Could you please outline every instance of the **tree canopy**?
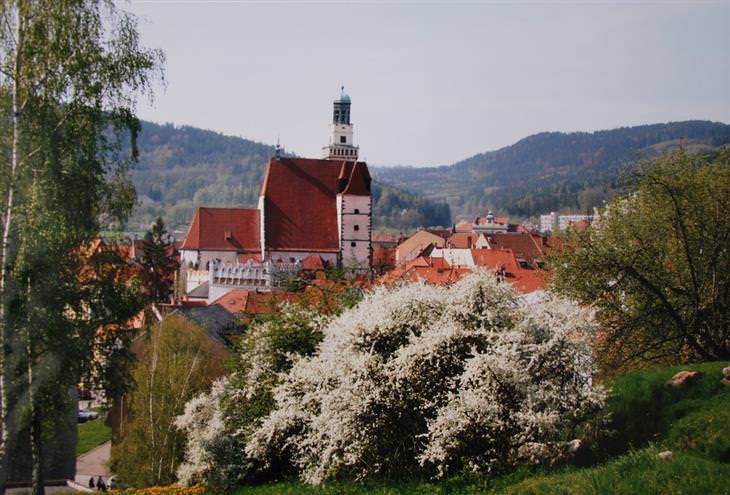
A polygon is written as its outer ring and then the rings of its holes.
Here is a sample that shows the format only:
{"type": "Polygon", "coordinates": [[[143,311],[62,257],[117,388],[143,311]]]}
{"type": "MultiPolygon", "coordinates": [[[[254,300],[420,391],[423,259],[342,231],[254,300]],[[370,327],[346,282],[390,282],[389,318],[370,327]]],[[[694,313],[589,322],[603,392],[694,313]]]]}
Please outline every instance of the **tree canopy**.
{"type": "Polygon", "coordinates": [[[708,157],[691,155],[684,148],[651,162],[645,163],[635,175],[634,192],[628,197],[616,199],[602,211],[598,224],[584,232],[573,232],[567,241],[568,249],[551,259],[555,270],[554,287],[560,292],[595,307],[605,329],[601,343],[604,347],[606,359],[613,364],[635,361],[675,361],[730,359],[730,218],[726,209],[730,201],[730,167],[727,150],[708,157]]]}
{"type": "Polygon", "coordinates": [[[3,430],[0,440],[0,492],[4,487],[15,432],[29,426],[33,465],[34,493],[43,493],[43,465],[42,438],[49,425],[68,408],[69,389],[79,383],[81,372],[92,356],[97,329],[104,323],[123,323],[130,314],[117,312],[119,299],[108,296],[119,284],[113,270],[93,273],[98,266],[89,259],[101,222],[122,222],[131,210],[135,195],[127,173],[137,156],[136,141],[139,125],[133,114],[137,94],[148,91],[162,60],[161,52],[141,48],[134,18],[115,8],[113,2],[37,1],[16,0],[0,4],[0,103],[2,109],[0,179],[2,238],[0,253],[0,421],[3,430]]]}

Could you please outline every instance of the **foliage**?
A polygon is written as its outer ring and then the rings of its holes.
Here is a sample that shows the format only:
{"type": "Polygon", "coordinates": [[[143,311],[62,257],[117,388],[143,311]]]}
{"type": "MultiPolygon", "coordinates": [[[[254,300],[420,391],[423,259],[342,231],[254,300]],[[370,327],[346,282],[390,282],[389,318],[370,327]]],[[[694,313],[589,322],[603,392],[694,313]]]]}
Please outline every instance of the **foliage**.
{"type": "Polygon", "coordinates": [[[32,453],[34,493],[42,491],[43,471],[42,439],[72,406],[67,390],[77,385],[94,352],[95,334],[100,325],[124,322],[129,315],[116,312],[120,307],[109,294],[125,294],[106,283],[111,279],[88,273],[87,249],[102,224],[120,223],[131,210],[135,194],[126,173],[136,157],[137,121],[133,116],[136,94],[148,92],[150,83],[162,59],[161,53],[140,47],[134,18],[114,8],[113,2],[62,2],[17,0],[0,5],[0,107],[3,113],[0,141],[3,156],[0,186],[2,237],[0,260],[0,346],[2,358],[0,388],[2,436],[0,443],[0,492],[4,487],[7,464],[10,434],[29,426],[31,437],[18,445],[29,444],[32,453]]]}
{"type": "Polygon", "coordinates": [[[324,339],[313,356],[298,358],[282,383],[274,388],[275,407],[246,443],[246,452],[255,459],[280,462],[282,453],[288,454],[304,480],[315,485],[330,479],[398,478],[430,473],[444,475],[466,469],[482,472],[506,469],[524,462],[538,462],[561,454],[566,442],[578,436],[591,437],[590,424],[603,405],[603,392],[591,386],[592,360],[584,335],[592,330],[591,322],[572,305],[551,299],[540,305],[521,305],[512,289],[487,274],[477,274],[447,289],[415,284],[394,289],[378,288],[353,309],[348,310],[324,327],[324,339]]]}
{"type": "Polygon", "coordinates": [[[599,319],[605,324],[606,332],[601,343],[607,361],[680,361],[730,358],[730,264],[730,218],[725,211],[730,195],[730,166],[727,153],[721,153],[711,160],[689,155],[683,148],[644,166],[637,174],[636,192],[629,197],[615,200],[602,212],[599,226],[574,235],[569,242],[572,247],[556,257],[552,262],[556,272],[555,286],[559,291],[597,309],[599,319]]]}
{"type": "Polygon", "coordinates": [[[137,387],[131,394],[131,421],[123,425],[124,433],[120,443],[112,447],[111,469],[124,481],[139,486],[146,486],[172,483],[175,479],[175,472],[183,456],[184,438],[174,425],[175,418],[183,412],[186,402],[209,387],[211,377],[219,373],[214,345],[204,331],[194,323],[179,315],[171,314],[151,329],[143,343],[144,347],[132,374],[137,387]]]}
{"type": "Polygon", "coordinates": [[[489,210],[519,217],[527,217],[564,209],[585,212],[601,206],[623,190],[620,173],[641,157],[654,156],[682,142],[694,151],[713,149],[730,143],[730,125],[700,120],[620,128],[590,133],[584,132],[565,133],[545,132],[529,136],[512,145],[497,150],[479,154],[449,166],[433,167],[381,167],[371,171],[377,179],[408,191],[414,191],[430,200],[445,200],[449,205],[454,218],[469,218],[489,210]]]}
{"type": "Polygon", "coordinates": [[[448,204],[442,201],[433,201],[420,196],[381,182],[374,181],[372,186],[373,204],[373,227],[405,231],[417,228],[440,226],[447,227],[451,225],[451,213],[448,204]]]}
{"type": "Polygon", "coordinates": [[[176,272],[179,268],[179,263],[175,256],[174,238],[167,233],[162,218],[158,217],[144,237],[142,253],[143,281],[149,300],[155,302],[169,303],[173,293],[173,287],[176,272]]]}
{"type": "Polygon", "coordinates": [[[78,442],[76,446],[76,455],[79,456],[106,442],[111,440],[112,434],[111,427],[106,425],[102,414],[98,418],[78,425],[78,442]]]}
{"type": "MultiPolygon", "coordinates": [[[[157,217],[164,217],[173,229],[187,229],[195,210],[198,206],[256,206],[267,161],[274,153],[274,147],[244,139],[186,126],[160,125],[149,122],[142,122],[139,144],[140,161],[133,173],[134,182],[140,195],[140,200],[129,223],[132,230],[143,229],[157,217]]],[[[423,226],[452,224],[447,204],[425,199],[417,195],[375,181],[373,185],[374,207],[374,226],[405,230],[423,226]]]]}
{"type": "Polygon", "coordinates": [[[209,393],[203,393],[186,404],[184,414],[176,418],[176,425],[185,433],[187,440],[185,461],[178,470],[178,477],[184,485],[203,481],[209,486],[225,489],[260,478],[261,464],[245,455],[245,445],[252,431],[258,426],[260,419],[269,413],[274,405],[271,390],[279,382],[281,373],[289,369],[295,356],[312,354],[322,337],[321,328],[328,318],[300,304],[287,304],[278,311],[253,323],[237,345],[232,375],[214,384],[209,393]]]}

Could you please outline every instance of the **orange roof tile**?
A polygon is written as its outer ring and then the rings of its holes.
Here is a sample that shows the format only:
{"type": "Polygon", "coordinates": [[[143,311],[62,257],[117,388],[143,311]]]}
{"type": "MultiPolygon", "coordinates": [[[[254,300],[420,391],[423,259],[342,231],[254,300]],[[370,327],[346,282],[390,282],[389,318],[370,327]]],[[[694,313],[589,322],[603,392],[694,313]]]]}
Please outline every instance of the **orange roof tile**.
{"type": "Polygon", "coordinates": [[[334,160],[293,158],[272,158],[269,162],[262,187],[262,194],[264,198],[266,238],[266,247],[273,250],[335,252],[339,251],[339,236],[336,209],[336,200],[338,193],[342,191],[347,194],[366,195],[370,194],[370,177],[365,163],[334,160]]]}
{"type": "Polygon", "coordinates": [[[185,240],[180,249],[189,250],[207,250],[230,251],[243,250],[260,251],[259,228],[259,211],[255,209],[231,208],[216,208],[200,207],[196,212],[185,240]]]}

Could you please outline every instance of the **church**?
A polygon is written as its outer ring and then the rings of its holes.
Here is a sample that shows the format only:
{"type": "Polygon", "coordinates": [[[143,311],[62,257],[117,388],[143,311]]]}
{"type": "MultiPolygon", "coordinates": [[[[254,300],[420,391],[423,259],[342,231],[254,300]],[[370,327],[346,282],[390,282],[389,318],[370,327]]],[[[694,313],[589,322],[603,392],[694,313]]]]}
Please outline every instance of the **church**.
{"type": "Polygon", "coordinates": [[[198,208],[180,250],[183,263],[188,269],[187,285],[189,289],[208,281],[210,297],[226,291],[214,290],[214,286],[274,290],[280,287],[283,280],[299,270],[306,261],[316,257],[329,264],[359,271],[369,270],[372,263],[372,208],[371,179],[366,163],[358,161],[359,148],[353,143],[353,125],[351,121],[351,98],[343,92],[335,102],[328,146],[323,147],[323,159],[284,157],[278,153],[268,161],[257,208],[198,208]]]}

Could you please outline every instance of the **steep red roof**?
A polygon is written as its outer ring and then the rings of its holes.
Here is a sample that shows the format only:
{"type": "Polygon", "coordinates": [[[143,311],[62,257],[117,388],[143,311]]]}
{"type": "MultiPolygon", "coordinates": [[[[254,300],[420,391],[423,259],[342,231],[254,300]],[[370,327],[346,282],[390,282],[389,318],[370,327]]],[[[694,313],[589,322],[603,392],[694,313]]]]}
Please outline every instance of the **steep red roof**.
{"type": "Polygon", "coordinates": [[[196,212],[185,240],[180,249],[195,250],[227,250],[256,251],[260,250],[259,229],[259,213],[257,209],[230,208],[218,208],[200,207],[196,212]]]}
{"type": "Polygon", "coordinates": [[[512,251],[517,258],[527,260],[542,259],[543,255],[542,249],[538,245],[531,235],[527,233],[493,233],[486,236],[491,249],[508,249],[512,251]]]}
{"type": "Polygon", "coordinates": [[[510,273],[514,273],[520,268],[512,251],[511,250],[491,249],[472,249],[471,251],[474,262],[476,266],[483,267],[492,270],[497,270],[503,268],[510,273]]]}
{"type": "Polygon", "coordinates": [[[335,252],[339,251],[339,240],[336,209],[336,198],[339,190],[350,190],[349,194],[369,194],[369,175],[366,164],[334,160],[324,160],[282,157],[270,159],[262,188],[262,194],[265,198],[266,248],[275,250],[335,252]],[[364,189],[367,184],[367,193],[364,189]]]}
{"type": "Polygon", "coordinates": [[[370,190],[371,178],[369,172],[365,163],[361,162],[356,162],[352,168],[347,185],[341,194],[364,196],[370,196],[370,190]]]}

